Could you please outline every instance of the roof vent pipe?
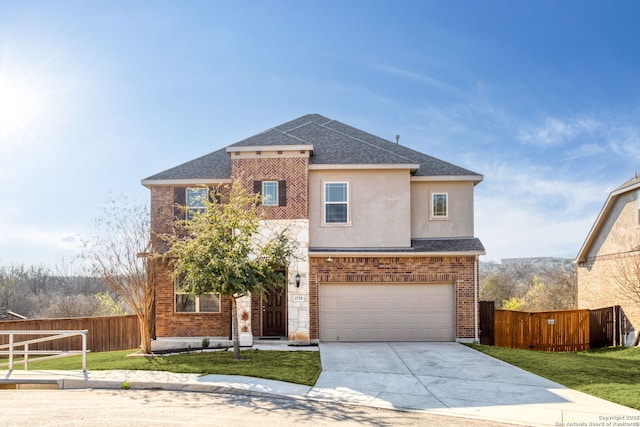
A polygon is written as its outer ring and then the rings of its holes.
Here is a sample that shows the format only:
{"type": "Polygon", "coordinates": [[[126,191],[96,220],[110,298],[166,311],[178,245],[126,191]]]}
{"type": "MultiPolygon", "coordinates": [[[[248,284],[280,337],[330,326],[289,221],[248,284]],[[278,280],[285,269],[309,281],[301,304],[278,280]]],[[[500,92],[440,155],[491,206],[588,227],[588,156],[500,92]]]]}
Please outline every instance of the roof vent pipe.
{"type": "Polygon", "coordinates": [[[396,144],[399,144],[400,135],[398,133],[396,136],[396,144]]]}

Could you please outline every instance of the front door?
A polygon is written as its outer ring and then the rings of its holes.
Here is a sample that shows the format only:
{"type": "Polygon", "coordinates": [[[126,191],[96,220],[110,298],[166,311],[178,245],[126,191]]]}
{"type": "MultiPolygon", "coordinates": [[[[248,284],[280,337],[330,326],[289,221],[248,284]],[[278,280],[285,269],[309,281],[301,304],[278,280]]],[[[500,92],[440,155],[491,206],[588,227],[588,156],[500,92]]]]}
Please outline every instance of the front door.
{"type": "Polygon", "coordinates": [[[268,292],[262,299],[262,336],[286,336],[286,294],[285,289],[278,289],[280,290],[268,292]]]}

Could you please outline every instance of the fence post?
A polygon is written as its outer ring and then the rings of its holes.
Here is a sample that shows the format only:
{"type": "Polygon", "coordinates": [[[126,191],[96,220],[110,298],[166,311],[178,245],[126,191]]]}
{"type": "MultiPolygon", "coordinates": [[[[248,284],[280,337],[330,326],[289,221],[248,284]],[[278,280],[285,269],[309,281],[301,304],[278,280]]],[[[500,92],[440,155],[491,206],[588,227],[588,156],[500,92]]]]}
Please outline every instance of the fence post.
{"type": "Polygon", "coordinates": [[[13,345],[14,341],[13,332],[10,332],[9,335],[9,371],[12,371],[13,369],[13,345]]]}
{"type": "Polygon", "coordinates": [[[24,344],[24,369],[25,371],[28,370],[28,364],[29,348],[29,344],[24,344]]]}
{"type": "Polygon", "coordinates": [[[86,357],[87,349],[87,336],[88,330],[83,330],[82,333],[82,366],[83,372],[87,373],[86,372],[87,368],[87,355],[86,357]]]}

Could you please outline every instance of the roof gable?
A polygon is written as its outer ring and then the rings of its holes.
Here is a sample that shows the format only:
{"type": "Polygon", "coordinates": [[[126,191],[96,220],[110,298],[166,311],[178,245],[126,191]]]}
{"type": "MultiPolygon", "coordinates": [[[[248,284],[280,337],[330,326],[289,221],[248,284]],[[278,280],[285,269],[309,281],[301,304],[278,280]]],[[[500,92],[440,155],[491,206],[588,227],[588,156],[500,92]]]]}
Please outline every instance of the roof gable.
{"type": "Polygon", "coordinates": [[[640,176],[637,175],[632,178],[614,190],[610,193],[583,244],[577,255],[576,260],[579,263],[585,261],[588,253],[606,221],[615,204],[615,203],[620,196],[631,191],[640,190],[640,176]]]}
{"type": "Polygon", "coordinates": [[[308,114],[232,144],[227,147],[146,178],[142,184],[150,184],[159,180],[229,179],[231,175],[231,160],[228,154],[235,147],[254,147],[312,145],[313,149],[310,161],[310,165],[406,165],[411,168],[418,167],[412,174],[419,177],[468,177],[477,183],[483,179],[479,174],[360,130],[318,114],[308,114]]]}

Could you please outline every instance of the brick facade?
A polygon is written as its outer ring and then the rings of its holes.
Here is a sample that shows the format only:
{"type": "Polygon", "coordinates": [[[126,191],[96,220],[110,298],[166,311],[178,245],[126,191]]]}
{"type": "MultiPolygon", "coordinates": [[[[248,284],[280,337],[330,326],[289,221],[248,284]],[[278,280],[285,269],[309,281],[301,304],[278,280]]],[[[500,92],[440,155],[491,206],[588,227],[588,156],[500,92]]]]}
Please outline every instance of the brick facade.
{"type": "Polygon", "coordinates": [[[155,296],[156,320],[156,337],[223,337],[228,335],[230,322],[230,300],[226,298],[221,298],[220,313],[176,313],[174,308],[175,300],[174,287],[170,269],[166,263],[159,261],[158,283],[155,296]]]}
{"type": "MultiPolygon", "coordinates": [[[[286,206],[268,206],[262,207],[265,218],[278,220],[308,218],[308,157],[275,157],[233,159],[232,164],[233,177],[239,179],[248,191],[253,192],[253,181],[286,180],[286,206]]],[[[159,267],[158,285],[156,293],[156,333],[157,337],[196,336],[223,337],[229,335],[230,321],[230,300],[222,297],[220,313],[175,313],[174,285],[169,266],[165,263],[160,263],[159,267]]],[[[172,224],[176,214],[175,207],[175,190],[183,191],[187,186],[156,185],[151,187],[151,221],[153,249],[162,253],[164,244],[159,235],[175,232],[172,224]]],[[[251,297],[251,331],[256,336],[262,335],[261,315],[262,299],[258,294],[251,297]]],[[[225,184],[216,188],[222,195],[222,204],[228,195],[229,186],[225,184]]]]}
{"type": "Polygon", "coordinates": [[[624,294],[618,287],[612,277],[619,265],[617,260],[617,256],[606,255],[597,257],[590,257],[578,265],[578,308],[583,309],[597,309],[616,305],[620,305],[627,321],[627,329],[632,328],[636,330],[640,329],[640,303],[631,296],[624,294]]]}
{"type": "Polygon", "coordinates": [[[263,207],[266,219],[308,219],[308,185],[309,180],[308,165],[308,157],[267,157],[260,158],[232,159],[232,175],[242,182],[247,191],[253,192],[253,181],[277,181],[282,180],[286,181],[286,206],[267,206],[263,207]]]}
{"type": "Polygon", "coordinates": [[[318,303],[319,295],[318,287],[325,283],[331,282],[340,283],[348,282],[365,283],[371,282],[382,283],[454,283],[456,287],[456,339],[471,339],[475,338],[474,281],[476,276],[474,272],[475,256],[425,256],[423,257],[332,257],[332,261],[327,261],[325,257],[310,257],[310,290],[311,340],[319,340],[319,307],[318,303]]]}

